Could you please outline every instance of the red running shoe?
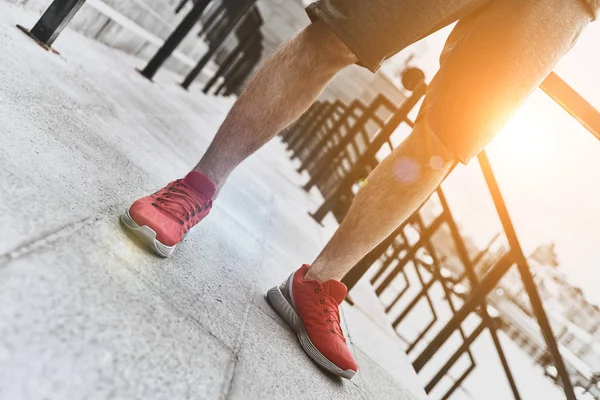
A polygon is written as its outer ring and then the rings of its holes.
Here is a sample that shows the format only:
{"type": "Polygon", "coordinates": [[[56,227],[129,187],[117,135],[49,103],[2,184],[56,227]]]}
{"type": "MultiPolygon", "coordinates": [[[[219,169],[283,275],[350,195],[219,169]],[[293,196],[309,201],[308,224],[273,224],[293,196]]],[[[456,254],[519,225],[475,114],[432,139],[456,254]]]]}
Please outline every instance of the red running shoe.
{"type": "Polygon", "coordinates": [[[266,297],[273,308],[292,328],[296,332],[302,347],[308,355],[320,366],[332,373],[350,380],[358,370],[357,364],[348,346],[340,325],[339,307],[347,293],[347,288],[342,282],[332,280],[322,283],[315,280],[305,280],[304,278],[309,266],[304,264],[300,269],[291,275],[285,283],[269,290],[266,297]]]}
{"type": "Polygon", "coordinates": [[[212,200],[216,190],[214,183],[206,176],[193,170],[184,178],[170,183],[164,188],[149,196],[139,199],[132,204],[128,211],[121,215],[121,220],[125,227],[132,231],[162,257],[167,257],[171,255],[180,241],[187,235],[192,228],[208,215],[212,207],[212,200]]]}

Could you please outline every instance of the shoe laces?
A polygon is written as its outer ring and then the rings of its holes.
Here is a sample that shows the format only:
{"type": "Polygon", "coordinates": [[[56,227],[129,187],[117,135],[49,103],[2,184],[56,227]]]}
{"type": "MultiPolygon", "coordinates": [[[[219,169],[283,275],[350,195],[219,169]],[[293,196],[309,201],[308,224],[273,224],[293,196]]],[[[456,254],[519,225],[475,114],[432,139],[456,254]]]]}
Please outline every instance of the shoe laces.
{"type": "Polygon", "coordinates": [[[180,179],[172,183],[157,193],[158,196],[151,205],[160,209],[170,216],[181,225],[185,225],[188,222],[196,223],[198,214],[205,210],[210,208],[213,200],[196,191],[184,181],[180,179]]]}
{"type": "Polygon", "coordinates": [[[334,334],[338,336],[346,343],[346,339],[341,328],[340,321],[339,306],[336,299],[331,295],[325,291],[322,287],[315,288],[315,293],[320,293],[319,302],[323,307],[323,312],[326,317],[326,322],[332,326],[329,329],[330,333],[334,334]]]}

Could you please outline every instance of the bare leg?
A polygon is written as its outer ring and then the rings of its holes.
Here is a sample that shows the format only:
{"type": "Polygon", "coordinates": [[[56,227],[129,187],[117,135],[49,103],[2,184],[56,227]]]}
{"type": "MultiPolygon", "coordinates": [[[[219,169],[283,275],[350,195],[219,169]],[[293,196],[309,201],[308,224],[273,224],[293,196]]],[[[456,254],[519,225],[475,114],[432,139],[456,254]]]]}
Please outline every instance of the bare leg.
{"type": "Polygon", "coordinates": [[[208,176],[219,189],[236,166],[262,146],[281,130],[296,119],[306,110],[337,72],[356,61],[354,54],[322,22],[316,22],[305,29],[277,50],[256,73],[229,113],[202,159],[194,169],[208,176]]]}
{"type": "Polygon", "coordinates": [[[415,127],[411,135],[371,173],[367,180],[367,184],[358,193],[347,215],[336,232],[307,272],[306,278],[318,280],[322,282],[332,279],[339,280],[365,255],[390,234],[419,207],[438,186],[454,164],[453,156],[437,139],[431,132],[426,123],[420,122],[415,127]]]}

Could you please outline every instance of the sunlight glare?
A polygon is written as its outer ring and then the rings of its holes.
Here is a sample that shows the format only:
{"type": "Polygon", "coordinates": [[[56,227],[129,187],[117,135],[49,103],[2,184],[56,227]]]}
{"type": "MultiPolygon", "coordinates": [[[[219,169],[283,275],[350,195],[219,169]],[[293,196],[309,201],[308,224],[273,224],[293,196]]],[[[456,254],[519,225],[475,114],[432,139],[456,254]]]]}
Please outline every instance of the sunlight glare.
{"type": "Polygon", "coordinates": [[[535,96],[521,108],[498,135],[493,144],[494,150],[505,162],[516,163],[525,167],[542,167],[555,159],[559,151],[556,130],[555,118],[544,105],[535,96]]]}

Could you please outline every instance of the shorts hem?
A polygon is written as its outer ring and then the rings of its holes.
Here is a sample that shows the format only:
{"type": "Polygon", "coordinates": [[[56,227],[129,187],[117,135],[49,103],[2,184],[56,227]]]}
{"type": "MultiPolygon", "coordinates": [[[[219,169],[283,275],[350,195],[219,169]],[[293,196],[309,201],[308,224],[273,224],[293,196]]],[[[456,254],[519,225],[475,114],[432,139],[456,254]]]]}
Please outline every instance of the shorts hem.
{"type": "Polygon", "coordinates": [[[320,7],[318,3],[312,3],[306,7],[305,11],[312,22],[323,21],[334,34],[340,38],[340,39],[358,59],[357,65],[364,67],[374,73],[381,67],[382,60],[374,60],[355,37],[346,29],[338,24],[329,14],[320,7]]]}

